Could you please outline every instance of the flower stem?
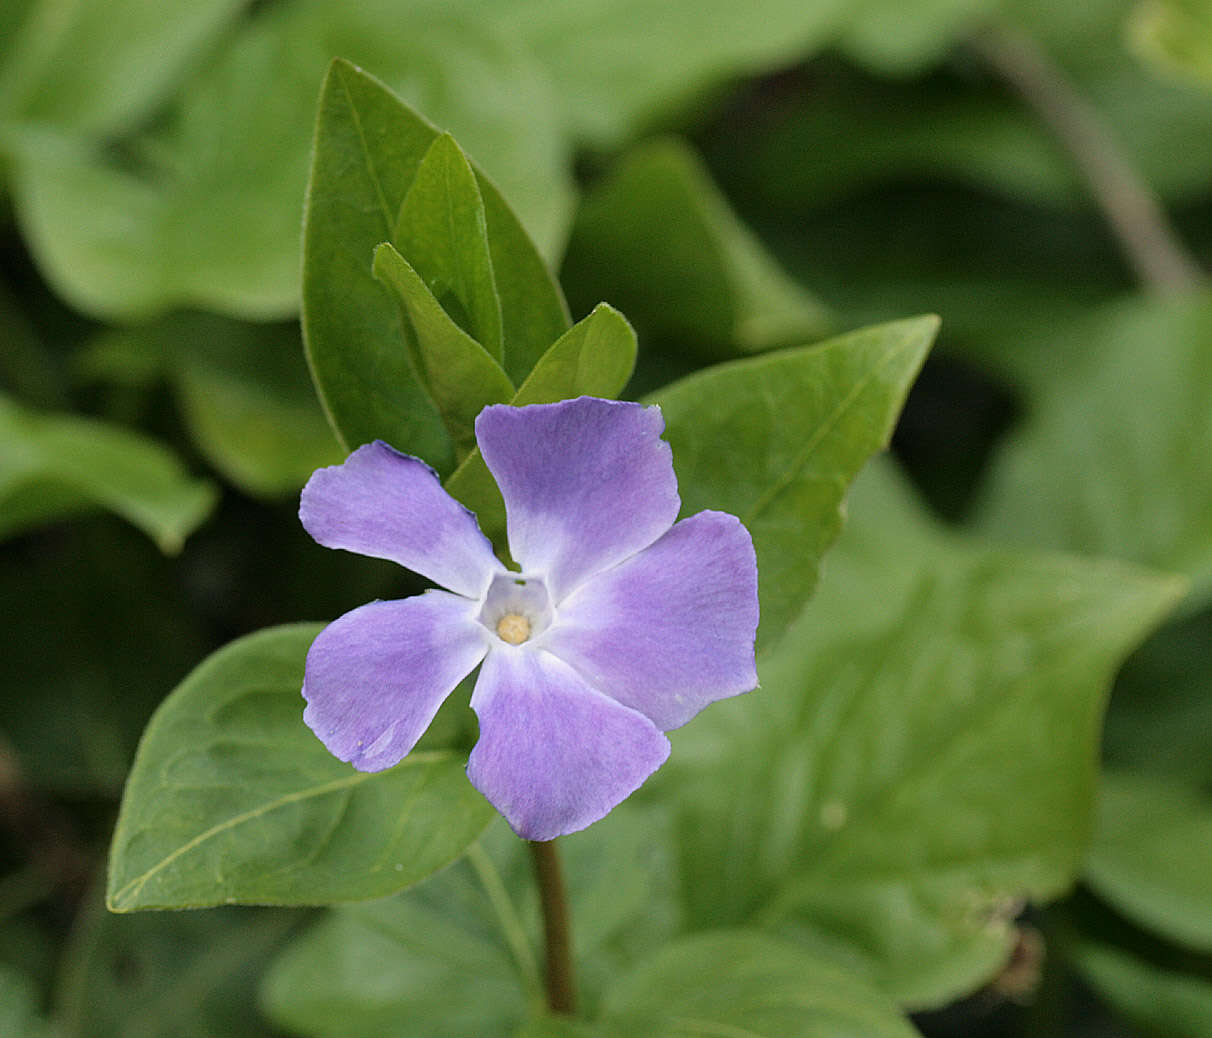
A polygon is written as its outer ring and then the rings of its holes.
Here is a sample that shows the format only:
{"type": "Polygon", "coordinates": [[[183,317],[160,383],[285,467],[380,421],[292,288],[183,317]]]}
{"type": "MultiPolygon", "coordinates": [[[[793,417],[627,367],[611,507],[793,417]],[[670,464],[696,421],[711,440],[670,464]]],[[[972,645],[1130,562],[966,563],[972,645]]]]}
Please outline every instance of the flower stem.
{"type": "Polygon", "coordinates": [[[529,841],[543,913],[546,950],[546,976],[548,1005],[552,1012],[570,1014],[575,1011],[575,989],[568,905],[559,854],[554,840],[542,842],[529,841]]]}
{"type": "Polygon", "coordinates": [[[992,69],[1021,96],[1053,134],[1080,173],[1139,279],[1152,289],[1170,294],[1196,287],[1203,279],[1203,271],[1183,246],[1156,197],[1131,162],[1095,108],[1072,86],[1061,71],[1029,36],[1008,26],[996,26],[972,40],[974,47],[992,69]]]}

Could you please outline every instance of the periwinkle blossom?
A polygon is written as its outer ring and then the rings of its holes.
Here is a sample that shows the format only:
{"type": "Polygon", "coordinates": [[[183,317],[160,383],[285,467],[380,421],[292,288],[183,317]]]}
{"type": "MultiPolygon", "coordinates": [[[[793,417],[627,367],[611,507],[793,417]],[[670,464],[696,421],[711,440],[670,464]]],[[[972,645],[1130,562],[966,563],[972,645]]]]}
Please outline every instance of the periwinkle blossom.
{"type": "Polygon", "coordinates": [[[358,448],[341,464],[316,471],[302,492],[300,521],[319,544],[394,561],[441,586],[405,600],[371,602],[344,615],[320,632],[308,654],[304,679],[305,721],[335,756],[368,773],[394,766],[410,752],[456,684],[480,665],[471,701],[481,730],[466,767],[471,781],[524,839],[545,840],[589,826],[632,793],[666,760],[671,748],[664,732],[681,726],[711,702],[755,688],[754,639],[758,620],[757,573],[752,541],[738,518],[707,510],[675,523],[681,502],[659,408],[583,397],[554,404],[486,407],[476,419],[477,443],[505,501],[509,549],[521,572],[510,571],[495,557],[473,514],[448,495],[429,466],[379,441],[358,448]]]}

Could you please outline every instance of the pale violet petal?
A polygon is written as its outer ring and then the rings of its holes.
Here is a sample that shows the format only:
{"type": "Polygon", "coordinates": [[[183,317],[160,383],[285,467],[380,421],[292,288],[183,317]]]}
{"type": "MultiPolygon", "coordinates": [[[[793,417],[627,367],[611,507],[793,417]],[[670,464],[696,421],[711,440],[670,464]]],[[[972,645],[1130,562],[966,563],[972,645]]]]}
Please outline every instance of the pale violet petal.
{"type": "Polygon", "coordinates": [[[542,646],[574,667],[596,689],[648,717],[659,729],[668,730],[681,726],[712,701],[752,690],[757,684],[753,643],[758,622],[757,569],[751,538],[739,520],[725,513],[706,511],[679,522],[657,542],[616,567],[589,579],[561,604],[555,621],[542,637],[542,646]]]}
{"type": "Polygon", "coordinates": [[[470,756],[467,773],[473,785],[498,809],[518,835],[527,840],[548,840],[583,828],[599,819],[634,791],[669,757],[669,741],[645,716],[593,691],[569,665],[539,650],[501,646],[493,649],[483,664],[471,701],[480,723],[480,737],[470,756]]]}
{"type": "Polygon", "coordinates": [[[303,692],[307,704],[303,719],[333,755],[362,771],[378,771],[395,765],[413,748],[450,692],[483,659],[489,643],[485,630],[474,617],[476,604],[440,590],[402,600],[373,602],[349,612],[327,626],[316,638],[307,655],[303,692]]]}
{"type": "Polygon", "coordinates": [[[475,421],[479,448],[504,497],[510,550],[524,571],[544,575],[553,599],[557,602],[586,577],[614,565],[655,541],[674,523],[680,506],[670,448],[660,437],[664,424],[658,407],[583,397],[557,403],[516,408],[505,405],[489,405],[475,421]]]}
{"type": "Polygon", "coordinates": [[[300,522],[320,545],[393,561],[456,593],[475,598],[485,591],[494,573],[504,570],[472,514],[443,489],[435,472],[417,458],[399,452],[381,440],[359,447],[340,465],[317,469],[301,492],[300,522]]]}

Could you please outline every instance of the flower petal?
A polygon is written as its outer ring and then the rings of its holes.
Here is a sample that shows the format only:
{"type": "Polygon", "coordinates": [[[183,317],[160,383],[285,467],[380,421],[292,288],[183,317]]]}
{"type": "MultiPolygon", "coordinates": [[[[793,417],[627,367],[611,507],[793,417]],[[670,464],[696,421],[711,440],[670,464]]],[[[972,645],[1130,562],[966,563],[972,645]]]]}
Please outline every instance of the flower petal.
{"type": "Polygon", "coordinates": [[[362,771],[378,771],[395,765],[413,748],[450,692],[481,661],[488,647],[486,632],[473,616],[476,604],[446,592],[432,591],[404,600],[374,602],[351,611],[327,626],[312,643],[306,662],[303,695],[308,702],[303,718],[333,755],[362,771]]]}
{"type": "Polygon", "coordinates": [[[300,521],[315,540],[322,545],[394,561],[452,591],[473,598],[483,594],[493,574],[503,570],[486,537],[481,532],[474,516],[443,489],[435,472],[417,458],[399,452],[381,440],[359,447],[342,464],[318,469],[301,492],[300,521]]]}
{"type": "Polygon", "coordinates": [[[493,648],[484,664],[470,703],[479,717],[481,734],[467,764],[470,782],[500,811],[518,835],[527,840],[547,840],[581,829],[601,818],[633,791],[669,757],[669,741],[645,717],[592,690],[566,663],[534,649],[493,648]]]}
{"type": "Polygon", "coordinates": [[[657,407],[583,397],[553,404],[517,408],[504,405],[488,406],[476,420],[476,434],[480,450],[505,499],[510,550],[524,572],[542,574],[556,602],[586,577],[625,559],[653,542],[674,523],[680,504],[669,445],[659,438],[665,424],[657,407]]]}
{"type": "Polygon", "coordinates": [[[752,690],[757,684],[753,644],[759,616],[756,560],[750,536],[738,519],[725,513],[704,511],[680,522],[654,544],[622,564],[585,582],[559,607],[558,616],[542,640],[542,646],[574,667],[591,685],[621,703],[644,714],[663,731],[681,726],[712,701],[752,690]]]}

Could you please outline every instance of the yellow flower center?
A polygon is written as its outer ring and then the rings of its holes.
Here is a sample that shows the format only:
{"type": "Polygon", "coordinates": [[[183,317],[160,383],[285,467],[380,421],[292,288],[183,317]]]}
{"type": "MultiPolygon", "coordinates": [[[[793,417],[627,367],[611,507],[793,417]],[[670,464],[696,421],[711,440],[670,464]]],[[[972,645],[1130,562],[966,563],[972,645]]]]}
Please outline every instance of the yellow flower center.
{"type": "Polygon", "coordinates": [[[496,632],[503,641],[516,645],[523,643],[531,636],[531,626],[529,620],[521,614],[512,612],[504,614],[497,624],[496,632]]]}

